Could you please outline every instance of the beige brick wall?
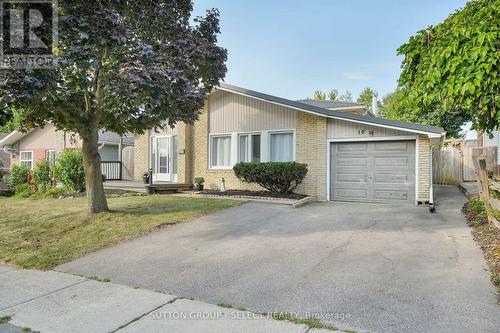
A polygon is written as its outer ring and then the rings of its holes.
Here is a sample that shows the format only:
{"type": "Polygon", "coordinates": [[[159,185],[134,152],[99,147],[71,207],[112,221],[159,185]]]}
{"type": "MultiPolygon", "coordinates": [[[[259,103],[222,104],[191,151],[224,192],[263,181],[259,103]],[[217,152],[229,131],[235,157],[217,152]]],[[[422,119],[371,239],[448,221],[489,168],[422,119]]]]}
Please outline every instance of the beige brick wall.
{"type": "Polygon", "coordinates": [[[327,132],[327,118],[316,116],[302,112],[298,112],[297,116],[296,133],[296,161],[300,163],[304,163],[308,164],[308,173],[303,183],[298,187],[296,192],[317,196],[319,200],[326,200],[327,184],[326,185],[327,178],[326,174],[327,164],[327,142],[326,138],[327,132]]]}
{"type": "MultiPolygon", "coordinates": [[[[296,158],[297,162],[308,164],[308,173],[304,182],[297,188],[296,192],[312,195],[316,195],[321,200],[326,200],[326,189],[327,145],[326,138],[327,122],[326,118],[311,115],[298,111],[296,123],[296,158]]],[[[221,179],[225,179],[227,189],[240,189],[261,190],[260,186],[239,181],[232,170],[214,170],[208,168],[208,147],[209,125],[206,109],[204,109],[199,119],[195,124],[192,132],[193,140],[192,161],[193,159],[192,177],[200,176],[205,178],[205,187],[211,189],[220,189],[221,179]]]]}
{"type": "Polygon", "coordinates": [[[428,201],[430,196],[429,193],[430,169],[430,142],[428,137],[424,136],[419,136],[416,149],[418,150],[418,164],[418,186],[417,201],[428,201]]]}
{"type": "Polygon", "coordinates": [[[138,181],[142,181],[143,173],[149,169],[149,146],[150,142],[149,138],[150,136],[150,132],[148,129],[143,135],[136,134],[134,140],[134,180],[138,181]]]}
{"type": "Polygon", "coordinates": [[[249,189],[254,190],[261,189],[258,185],[243,183],[235,176],[233,170],[217,170],[209,169],[208,164],[208,139],[209,129],[207,109],[208,105],[205,105],[205,107],[202,111],[197,122],[193,125],[191,134],[193,139],[192,142],[193,146],[191,151],[192,167],[191,173],[192,177],[203,177],[205,180],[205,188],[210,189],[219,189],[221,184],[221,179],[224,177],[227,189],[249,189]]]}

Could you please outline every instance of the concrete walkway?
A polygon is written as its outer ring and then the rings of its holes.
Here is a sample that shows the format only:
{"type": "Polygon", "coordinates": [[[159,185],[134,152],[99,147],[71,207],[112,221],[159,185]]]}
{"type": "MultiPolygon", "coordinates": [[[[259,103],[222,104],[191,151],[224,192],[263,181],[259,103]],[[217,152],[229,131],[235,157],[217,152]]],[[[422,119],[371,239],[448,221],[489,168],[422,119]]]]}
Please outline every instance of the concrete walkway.
{"type": "Polygon", "coordinates": [[[220,332],[270,332],[311,333],[323,331],[311,329],[307,326],[272,319],[267,316],[218,306],[180,298],[164,293],[99,281],[69,274],[52,271],[19,270],[0,264],[0,316],[10,316],[8,323],[0,324],[0,332],[5,333],[27,332],[27,328],[34,331],[56,333],[80,332],[84,333],[129,332],[220,332]]]}

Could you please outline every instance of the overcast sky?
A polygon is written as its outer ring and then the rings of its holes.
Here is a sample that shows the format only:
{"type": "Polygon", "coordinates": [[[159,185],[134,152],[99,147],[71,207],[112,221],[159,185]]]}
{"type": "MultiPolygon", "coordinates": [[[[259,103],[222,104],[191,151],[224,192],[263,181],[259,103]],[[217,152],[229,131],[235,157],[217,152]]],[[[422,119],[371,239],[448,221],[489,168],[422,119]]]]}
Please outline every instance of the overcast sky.
{"type": "Polygon", "coordinates": [[[195,0],[194,14],[199,15],[209,8],[218,8],[221,13],[221,35],[218,43],[229,50],[227,83],[290,99],[298,99],[311,96],[316,89],[327,90],[335,88],[342,92],[348,89],[355,98],[364,87],[371,86],[382,96],[395,89],[400,71],[401,58],[396,55],[396,49],[417,31],[442,21],[452,12],[464,6],[465,0],[327,0],[195,0]]]}

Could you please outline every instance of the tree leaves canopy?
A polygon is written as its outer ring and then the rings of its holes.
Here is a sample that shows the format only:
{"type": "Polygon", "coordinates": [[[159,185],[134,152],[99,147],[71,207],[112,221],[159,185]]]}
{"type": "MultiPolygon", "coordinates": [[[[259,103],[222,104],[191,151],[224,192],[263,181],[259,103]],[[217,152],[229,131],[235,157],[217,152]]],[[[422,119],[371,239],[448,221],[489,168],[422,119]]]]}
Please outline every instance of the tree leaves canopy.
{"type": "Polygon", "coordinates": [[[179,121],[190,123],[195,121],[204,102],[204,96],[212,90],[225,75],[227,51],[216,45],[219,28],[217,10],[208,10],[205,16],[194,18],[194,25],[189,24],[193,2],[186,0],[124,0],[120,1],[92,0],[84,1],[67,0],[59,2],[59,38],[57,64],[55,69],[17,70],[0,70],[0,125],[12,119],[14,108],[20,111],[21,127],[27,129],[44,125],[46,121],[51,121],[57,128],[82,134],[91,125],[118,133],[133,132],[142,133],[145,129],[162,126],[166,120],[170,126],[179,121]]]}
{"type": "Polygon", "coordinates": [[[437,116],[445,120],[448,115],[455,115],[455,119],[471,120],[475,128],[490,131],[498,128],[500,121],[500,115],[497,110],[500,101],[498,72],[499,52],[498,48],[499,42],[500,2],[496,0],[472,0],[462,9],[450,15],[444,22],[420,31],[398,49],[398,54],[404,56],[399,84],[407,93],[412,102],[421,105],[420,110],[426,112],[427,117],[437,116]]]}

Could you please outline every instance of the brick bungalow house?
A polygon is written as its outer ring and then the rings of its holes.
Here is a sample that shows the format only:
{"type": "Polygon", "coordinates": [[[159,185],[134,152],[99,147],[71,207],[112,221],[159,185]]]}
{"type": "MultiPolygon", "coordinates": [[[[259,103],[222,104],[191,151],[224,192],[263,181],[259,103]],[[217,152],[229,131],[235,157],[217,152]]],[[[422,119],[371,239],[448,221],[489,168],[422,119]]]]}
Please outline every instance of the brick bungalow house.
{"type": "Polygon", "coordinates": [[[442,128],[379,118],[368,112],[364,106],[354,103],[305,100],[293,101],[222,83],[207,99],[198,121],[193,125],[180,124],[160,132],[152,130],[135,137],[135,180],[141,180],[143,173],[152,168],[154,181],[191,185],[193,177],[205,177],[205,187],[218,189],[224,177],[227,189],[258,189],[257,185],[241,183],[235,176],[231,168],[239,161],[295,161],[307,164],[309,171],[303,183],[298,187],[297,192],[317,196],[319,200],[412,204],[426,204],[432,201],[432,149],[438,149],[445,134],[442,128]]]}

